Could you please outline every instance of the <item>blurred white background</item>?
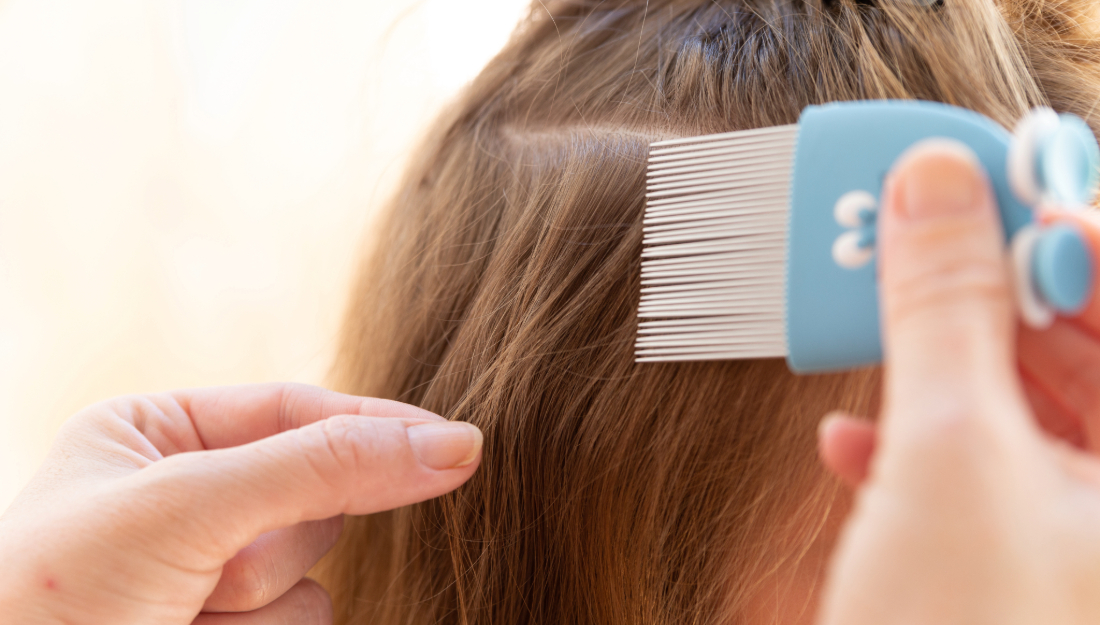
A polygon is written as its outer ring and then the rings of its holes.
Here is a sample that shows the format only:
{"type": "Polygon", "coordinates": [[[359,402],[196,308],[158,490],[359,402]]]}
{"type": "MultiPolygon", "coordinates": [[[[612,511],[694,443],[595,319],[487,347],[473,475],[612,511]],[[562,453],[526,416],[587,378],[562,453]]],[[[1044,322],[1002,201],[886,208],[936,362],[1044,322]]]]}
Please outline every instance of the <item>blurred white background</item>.
{"type": "Polygon", "coordinates": [[[115,395],[192,386],[280,380],[322,383],[329,365],[362,234],[371,210],[384,201],[409,149],[425,125],[504,43],[528,0],[0,0],[0,511],[37,469],[59,424],[83,406],[115,395]]]}

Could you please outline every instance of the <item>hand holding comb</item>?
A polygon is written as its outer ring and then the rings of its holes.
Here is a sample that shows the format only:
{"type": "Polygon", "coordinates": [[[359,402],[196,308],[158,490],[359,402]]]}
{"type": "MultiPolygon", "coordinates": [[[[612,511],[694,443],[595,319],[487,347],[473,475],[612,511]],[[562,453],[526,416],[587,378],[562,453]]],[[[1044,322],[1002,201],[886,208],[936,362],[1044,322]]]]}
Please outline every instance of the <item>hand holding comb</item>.
{"type": "Polygon", "coordinates": [[[963,142],[976,154],[987,171],[1000,209],[1008,256],[1013,260],[1018,308],[1024,321],[1035,328],[1049,324],[1056,314],[1073,315],[1090,308],[1095,258],[1080,220],[1041,218],[1053,208],[1074,210],[1090,204],[1096,191],[1100,152],[1091,130],[1081,119],[1038,108],[1021,120],[1013,134],[981,114],[944,104],[912,101],[867,101],[806,107],[797,124],[653,143],[648,168],[639,330],[634,351],[639,362],[785,357],[793,371],[805,373],[845,369],[880,362],[882,355],[874,263],[875,221],[884,178],[897,157],[918,141],[941,136],[963,142]]]}

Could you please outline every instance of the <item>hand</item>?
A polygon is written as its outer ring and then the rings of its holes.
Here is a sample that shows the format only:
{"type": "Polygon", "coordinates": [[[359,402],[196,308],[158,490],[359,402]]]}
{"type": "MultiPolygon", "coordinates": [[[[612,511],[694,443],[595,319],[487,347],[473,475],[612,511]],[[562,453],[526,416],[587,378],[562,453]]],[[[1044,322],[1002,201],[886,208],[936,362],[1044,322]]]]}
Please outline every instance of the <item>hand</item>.
{"type": "Polygon", "coordinates": [[[469,424],[449,422],[431,413],[396,402],[352,397],[302,385],[262,385],[194,390],[115,399],[84,410],[65,423],[41,470],[0,519],[0,621],[15,623],[137,623],[227,625],[295,622],[309,625],[331,622],[331,607],[326,592],[303,576],[338,539],[344,514],[366,514],[429,499],[456,488],[470,477],[480,460],[481,432],[469,424]]]}
{"type": "Polygon", "coordinates": [[[1095,455],[1100,439],[1100,348],[1096,314],[1057,323],[1048,331],[1017,330],[1003,242],[992,192],[974,156],[962,145],[940,141],[918,145],[900,159],[886,184],[879,234],[881,296],[885,350],[884,405],[877,428],[844,416],[827,419],[820,432],[824,463],[860,489],[834,556],[820,617],[822,624],[945,623],[1100,623],[1100,462],[1095,455]]]}

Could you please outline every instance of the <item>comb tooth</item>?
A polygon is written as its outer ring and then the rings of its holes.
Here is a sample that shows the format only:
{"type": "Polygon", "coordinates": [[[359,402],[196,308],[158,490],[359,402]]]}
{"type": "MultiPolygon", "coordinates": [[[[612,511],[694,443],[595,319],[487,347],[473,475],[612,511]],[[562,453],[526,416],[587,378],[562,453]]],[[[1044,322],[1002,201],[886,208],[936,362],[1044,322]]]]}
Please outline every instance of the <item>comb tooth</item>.
{"type": "Polygon", "coordinates": [[[643,286],[641,292],[643,300],[652,294],[671,293],[681,292],[686,289],[678,289],[673,287],[682,286],[689,290],[696,291],[701,293],[734,286],[740,288],[745,286],[749,283],[771,283],[777,281],[782,282],[785,278],[784,274],[762,265],[757,265],[752,268],[727,272],[712,271],[708,273],[680,276],[680,281],[676,283],[667,280],[665,284],[651,284],[643,286]]]}
{"type": "Polygon", "coordinates": [[[751,144],[711,146],[684,147],[685,152],[680,154],[658,153],[651,152],[647,164],[647,174],[651,175],[673,168],[680,168],[686,166],[710,164],[713,160],[724,160],[735,161],[752,160],[765,157],[771,153],[782,152],[794,152],[795,140],[782,139],[784,140],[759,142],[751,144]]]}
{"type": "Polygon", "coordinates": [[[708,192],[728,190],[732,187],[748,190],[747,189],[777,185],[789,186],[790,174],[787,170],[778,170],[773,167],[769,166],[764,168],[748,167],[736,168],[736,172],[710,180],[695,182],[677,183],[664,187],[649,187],[645,197],[655,199],[687,195],[704,194],[708,192]]]}
{"type": "Polygon", "coordinates": [[[701,224],[695,220],[683,223],[680,228],[664,230],[645,234],[643,240],[643,244],[650,245],[698,240],[706,240],[721,236],[733,236],[749,234],[762,234],[785,228],[786,224],[785,216],[768,213],[762,213],[758,215],[751,215],[741,220],[731,219],[715,220],[701,224]]]}
{"type": "Polygon", "coordinates": [[[708,290],[696,290],[688,292],[675,292],[646,297],[641,300],[639,310],[647,312],[654,312],[658,310],[675,309],[687,305],[709,306],[724,303],[747,303],[755,305],[773,299],[777,291],[781,292],[782,284],[782,277],[776,280],[746,280],[744,284],[731,287],[708,290]]]}
{"type": "MultiPolygon", "coordinates": [[[[778,199],[767,203],[759,202],[751,204],[744,204],[736,209],[730,210],[722,210],[720,206],[707,206],[696,208],[687,208],[672,212],[661,217],[644,220],[642,224],[648,228],[664,227],[664,230],[675,229],[681,222],[692,221],[701,221],[711,219],[735,219],[743,217],[749,218],[760,215],[781,213],[786,215],[785,206],[779,205],[782,200],[778,199]]],[[[654,230],[658,232],[663,230],[654,230]]]]}
{"type": "Polygon", "coordinates": [[[770,249],[785,243],[785,232],[775,232],[766,234],[742,236],[722,240],[706,241],[695,241],[688,243],[675,243],[644,248],[642,254],[643,259],[688,256],[718,252],[743,250],[770,249]]]}
{"type": "Polygon", "coordinates": [[[700,345],[685,345],[681,347],[668,346],[645,348],[636,351],[637,356],[671,355],[689,353],[719,353],[728,352],[739,347],[744,348],[751,348],[755,350],[764,349],[772,349],[783,346],[783,341],[778,338],[762,337],[758,339],[730,340],[722,344],[700,345]]]}
{"type": "MultiPolygon", "coordinates": [[[[708,274],[702,274],[691,276],[681,277],[675,280],[668,279],[647,281],[643,288],[643,296],[651,296],[668,293],[712,292],[721,288],[729,288],[735,285],[739,288],[744,287],[743,281],[758,278],[762,279],[758,273],[746,272],[738,276],[708,274]],[[684,287],[683,291],[672,290],[679,287],[684,287]]],[[[774,274],[781,280],[785,277],[780,274],[774,274]]]]}
{"type": "Polygon", "coordinates": [[[711,321],[715,319],[729,319],[725,317],[709,317],[699,318],[686,323],[678,320],[671,330],[666,326],[654,325],[667,322],[657,321],[641,322],[639,332],[639,340],[647,340],[651,338],[664,338],[674,336],[734,331],[755,332],[766,331],[774,327],[776,319],[761,315],[742,315],[735,321],[711,321]]]}
{"type": "Polygon", "coordinates": [[[779,274],[777,267],[783,267],[784,256],[769,249],[756,256],[746,256],[735,261],[728,260],[701,262],[693,264],[677,265],[665,267],[647,267],[643,265],[642,276],[642,287],[646,287],[681,283],[685,284],[746,275],[779,274]]]}
{"type": "Polygon", "coordinates": [[[731,185],[746,188],[750,187],[768,186],[776,184],[789,184],[790,178],[790,173],[779,168],[783,165],[767,163],[766,164],[741,167],[736,169],[736,174],[727,173],[719,176],[710,176],[700,179],[652,185],[647,186],[647,197],[656,198],[668,197],[674,195],[694,194],[717,190],[728,189],[731,185]]]}
{"type": "Polygon", "coordinates": [[[657,306],[639,307],[639,317],[647,319],[669,318],[671,317],[691,319],[719,314],[736,314],[765,313],[774,309],[776,301],[766,297],[756,299],[744,300],[718,300],[702,302],[690,302],[657,306]]]}
{"type": "Polygon", "coordinates": [[[782,285],[770,284],[757,284],[734,288],[718,289],[705,294],[701,292],[664,294],[661,299],[646,299],[639,304],[639,312],[649,319],[657,318],[657,313],[664,311],[681,311],[688,307],[695,307],[699,310],[713,310],[722,305],[737,306],[736,311],[731,308],[730,312],[745,314],[753,312],[765,312],[758,309],[763,305],[772,305],[777,300],[776,295],[782,292],[782,285]],[[678,298],[672,296],[682,295],[678,298]]]}
{"type": "MultiPolygon", "coordinates": [[[[783,317],[775,311],[764,311],[756,313],[742,313],[722,314],[701,316],[692,320],[691,324],[702,325],[712,325],[730,323],[744,323],[774,321],[783,317]]],[[[679,320],[669,319],[662,320],[657,319],[640,322],[639,327],[643,329],[666,328],[681,323],[679,320]]]]}
{"type": "Polygon", "coordinates": [[[769,288],[759,288],[755,290],[747,286],[743,293],[737,296],[684,298],[684,301],[663,303],[647,303],[639,305],[639,316],[648,319],[667,319],[673,317],[694,318],[721,315],[765,314],[774,311],[775,301],[783,299],[775,296],[781,293],[783,289],[769,288]]]}
{"type": "Polygon", "coordinates": [[[749,204],[738,210],[719,212],[712,209],[701,214],[692,212],[682,213],[679,220],[645,224],[645,234],[655,234],[707,226],[719,227],[725,225],[740,223],[754,223],[777,220],[786,221],[786,212],[775,209],[773,205],[765,204],[749,204]]]}
{"type": "Polygon", "coordinates": [[[769,198],[763,198],[751,200],[740,200],[728,202],[727,206],[708,203],[696,205],[685,205],[664,211],[655,212],[653,216],[643,219],[643,226],[671,225],[686,219],[706,219],[722,217],[733,218],[740,216],[748,216],[766,213],[781,213],[786,214],[786,206],[787,196],[769,198]]]}
{"type": "Polygon", "coordinates": [[[638,309],[640,318],[651,319],[674,317],[695,318],[708,315],[733,313],[738,314],[763,313],[775,305],[776,301],[766,289],[753,291],[747,286],[744,291],[735,295],[717,295],[713,297],[702,297],[684,298],[679,301],[640,304],[638,309]]]}
{"type": "Polygon", "coordinates": [[[782,251],[773,249],[758,249],[705,255],[689,258],[648,259],[643,261],[642,266],[643,279],[650,277],[671,277],[676,276],[678,272],[684,272],[684,276],[695,271],[715,270],[719,272],[757,264],[770,263],[783,258],[782,251]]]}
{"type": "Polygon", "coordinates": [[[789,184],[785,181],[766,185],[742,187],[734,190],[683,197],[652,199],[648,201],[653,206],[647,206],[646,218],[662,217],[688,209],[723,207],[732,212],[738,207],[759,205],[776,206],[777,202],[784,205],[789,193],[789,184]]]}
{"type": "Polygon", "coordinates": [[[726,226],[718,228],[690,229],[686,231],[666,233],[644,238],[644,244],[655,247],[676,244],[712,244],[716,242],[714,236],[729,237],[728,241],[733,241],[735,237],[746,239],[757,237],[771,236],[777,231],[785,227],[785,221],[781,220],[777,222],[757,223],[748,222],[744,224],[726,226]]]}
{"type": "Polygon", "coordinates": [[[678,243],[692,243],[712,241],[714,236],[745,237],[770,234],[785,226],[785,220],[778,223],[762,223],[754,224],[750,223],[737,226],[729,226],[721,228],[711,228],[704,232],[698,230],[689,232],[667,234],[662,236],[648,237],[642,242],[649,245],[658,245],[678,243]]]}
{"type": "Polygon", "coordinates": [[[786,143],[797,140],[797,133],[779,132],[753,136],[737,137],[701,142],[686,143],[678,146],[658,147],[651,147],[649,154],[652,159],[693,158],[703,153],[725,150],[730,151],[743,151],[747,149],[753,149],[758,146],[763,146],[786,143]]]}
{"type": "Polygon", "coordinates": [[[790,163],[792,150],[786,149],[781,152],[770,155],[753,155],[751,159],[747,157],[741,162],[735,159],[725,159],[711,163],[697,165],[683,166],[655,171],[651,170],[647,174],[647,185],[651,188],[658,185],[682,181],[718,177],[729,172],[732,167],[765,166],[778,169],[790,163]]]}
{"type": "Polygon", "coordinates": [[[664,227],[653,232],[659,232],[677,229],[682,224],[710,220],[722,219],[727,220],[758,218],[765,215],[787,215],[782,199],[775,199],[767,202],[741,203],[737,208],[723,210],[721,206],[707,206],[696,208],[684,208],[643,221],[643,234],[650,234],[649,228],[664,227]]]}
{"type": "Polygon", "coordinates": [[[639,339],[636,345],[637,350],[684,347],[702,347],[713,346],[715,342],[749,344],[776,343],[783,341],[782,334],[763,334],[759,331],[732,331],[679,335],[681,334],[668,335],[658,340],[639,339]]]}
{"type": "Polygon", "coordinates": [[[759,258],[782,257],[783,250],[769,249],[763,249],[727,252],[683,258],[648,259],[642,261],[642,268],[643,274],[649,271],[656,271],[673,270],[679,268],[688,268],[698,266],[725,263],[737,264],[749,260],[759,258]]]}
{"type": "Polygon", "coordinates": [[[794,152],[797,143],[794,138],[730,146],[705,146],[678,154],[659,154],[651,152],[647,164],[647,177],[662,175],[674,175],[678,169],[691,168],[713,168],[714,164],[722,162],[740,162],[766,158],[771,158],[794,152]]]}
{"type": "Polygon", "coordinates": [[[794,125],[667,141],[652,145],[648,163],[645,216],[643,220],[642,287],[638,309],[639,325],[635,348],[636,362],[784,357],[787,353],[785,324],[786,252],[791,170],[799,129],[794,125]]]}
{"type": "Polygon", "coordinates": [[[790,161],[790,155],[785,157],[770,159],[754,159],[751,163],[735,164],[726,164],[724,168],[689,171],[677,175],[659,176],[653,176],[647,180],[647,190],[652,191],[685,188],[692,193],[696,192],[695,185],[725,182],[735,182],[745,179],[747,174],[755,172],[763,172],[775,175],[783,174],[790,161]],[[742,177],[735,179],[730,179],[730,171],[735,171],[742,177]]]}
{"type": "Polygon", "coordinates": [[[643,301],[655,301],[655,296],[666,294],[690,292],[705,292],[710,293],[720,290],[735,288],[739,289],[745,286],[747,281],[756,280],[769,284],[776,281],[783,282],[784,276],[778,273],[762,276],[758,273],[752,272],[739,277],[723,276],[727,279],[719,280],[709,280],[698,284],[694,283],[688,284],[683,283],[664,285],[655,285],[642,288],[643,301]],[[649,300],[645,300],[648,295],[649,300]]]}
{"type": "Polygon", "coordinates": [[[737,200],[749,197],[759,197],[765,194],[778,194],[783,192],[784,196],[789,195],[789,180],[779,179],[766,184],[747,185],[706,193],[701,193],[687,197],[672,197],[647,200],[647,214],[656,215],[660,214],[664,209],[679,208],[687,204],[692,204],[702,201],[721,199],[737,200]],[[652,213],[648,210],[650,206],[654,207],[652,213]]]}
{"type": "MultiPolygon", "coordinates": [[[[721,172],[727,170],[732,166],[738,165],[738,159],[726,157],[711,157],[713,158],[674,162],[660,167],[652,166],[647,169],[647,182],[660,179],[693,174],[704,174],[708,172],[721,172]]],[[[775,159],[781,159],[783,154],[789,155],[793,154],[793,150],[784,148],[783,152],[775,155],[775,159]]],[[[761,159],[757,162],[765,160],[761,159]]]]}
{"type": "Polygon", "coordinates": [[[774,257],[769,259],[758,261],[754,261],[750,264],[740,265],[728,270],[716,267],[707,267],[693,268],[664,273],[651,273],[643,277],[642,283],[643,293],[646,289],[666,286],[683,285],[697,288],[696,283],[708,283],[712,281],[727,278],[754,275],[761,275],[764,271],[769,271],[771,266],[782,265],[783,257],[774,257]]]}
{"type": "Polygon", "coordinates": [[[750,211],[740,212],[733,214],[701,215],[687,214],[679,222],[670,222],[648,225],[645,229],[645,235],[659,235],[684,232],[690,230],[713,228],[719,228],[730,225],[756,224],[782,222],[786,222],[786,214],[775,211],[762,210],[756,212],[750,211]]]}
{"type": "Polygon", "coordinates": [[[650,145],[656,149],[661,149],[691,143],[702,143],[710,141],[718,141],[730,138],[747,137],[785,132],[790,133],[797,133],[798,124],[788,124],[790,125],[771,126],[706,135],[682,137],[655,142],[650,145]]]}
{"type": "Polygon", "coordinates": [[[646,178],[652,178],[670,176],[678,176],[682,174],[694,172],[708,172],[726,165],[756,161],[772,160],[776,158],[788,157],[794,152],[795,144],[792,140],[758,146],[758,150],[725,150],[703,155],[694,153],[685,155],[678,158],[669,158],[661,162],[646,164],[646,178]]]}
{"type": "Polygon", "coordinates": [[[682,268],[667,271],[647,273],[643,278],[643,287],[694,283],[704,281],[713,281],[720,278],[763,274],[772,271],[771,267],[782,264],[783,258],[779,256],[773,256],[743,264],[739,264],[730,269],[719,266],[706,266],[682,268]]]}
{"type": "Polygon", "coordinates": [[[752,359],[781,358],[787,355],[787,346],[783,345],[774,345],[753,349],[742,348],[738,350],[736,347],[724,352],[700,353],[688,352],[677,354],[666,354],[654,356],[636,356],[635,363],[649,363],[699,361],[713,361],[737,359],[752,359]]]}
{"type": "Polygon", "coordinates": [[[725,143],[740,143],[756,141],[761,138],[772,137],[778,135],[785,135],[796,136],[798,131],[798,124],[793,124],[782,126],[776,126],[693,137],[686,137],[662,141],[651,144],[651,150],[657,152],[666,152],[692,146],[725,143]]]}
{"type": "MultiPolygon", "coordinates": [[[[698,302],[702,303],[716,301],[736,301],[746,299],[758,300],[775,294],[777,286],[782,287],[784,280],[784,275],[761,277],[752,276],[736,280],[728,280],[720,282],[710,282],[694,285],[696,288],[685,291],[681,290],[669,290],[644,293],[641,299],[641,307],[667,306],[673,304],[698,302]]],[[[672,289],[671,285],[664,288],[672,289]]]]}

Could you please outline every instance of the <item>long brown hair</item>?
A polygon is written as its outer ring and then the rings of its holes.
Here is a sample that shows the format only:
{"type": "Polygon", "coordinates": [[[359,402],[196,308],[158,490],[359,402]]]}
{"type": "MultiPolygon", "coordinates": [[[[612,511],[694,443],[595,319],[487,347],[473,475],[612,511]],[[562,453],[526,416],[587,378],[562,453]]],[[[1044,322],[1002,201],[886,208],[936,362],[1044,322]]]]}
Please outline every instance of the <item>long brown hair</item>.
{"type": "MultiPolygon", "coordinates": [[[[1063,0],[943,0],[927,6],[901,0],[538,0],[509,43],[438,122],[378,225],[353,295],[335,375],[343,391],[396,399],[478,425],[486,435],[482,465],[468,484],[448,496],[388,513],[349,519],[344,537],[322,569],[341,623],[381,625],[443,623],[710,623],[747,620],[760,601],[811,551],[829,548],[831,507],[846,503],[816,463],[815,423],[830,408],[872,413],[878,373],[796,377],[777,360],[643,365],[633,364],[647,145],[656,138],[792,123],[806,104],[849,99],[918,98],[967,106],[1009,126],[1029,107],[1045,103],[1089,118],[1100,94],[1095,10],[1090,2],[1063,0]]],[[[793,611],[813,615],[809,603],[793,611]]]]}

